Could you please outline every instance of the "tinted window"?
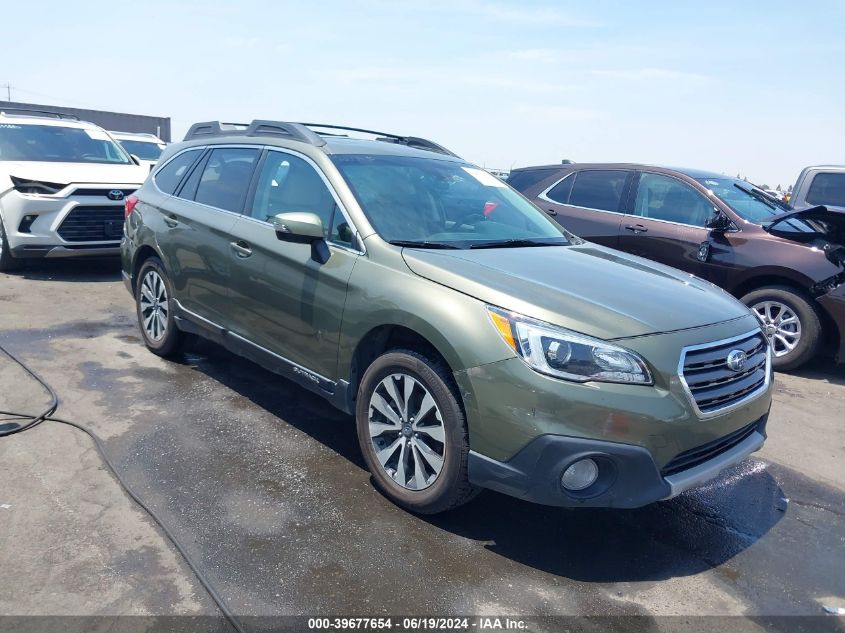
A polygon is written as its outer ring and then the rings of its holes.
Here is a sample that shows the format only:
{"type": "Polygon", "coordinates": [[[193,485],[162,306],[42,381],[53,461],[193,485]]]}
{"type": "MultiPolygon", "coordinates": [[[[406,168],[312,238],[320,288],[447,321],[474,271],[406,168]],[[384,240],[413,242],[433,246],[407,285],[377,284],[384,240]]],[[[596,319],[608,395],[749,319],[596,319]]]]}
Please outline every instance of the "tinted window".
{"type": "Polygon", "coordinates": [[[588,170],[577,172],[569,199],[569,205],[609,211],[619,211],[626,178],[628,172],[615,170],[599,171],[588,170]]]}
{"type": "Polygon", "coordinates": [[[570,174],[560,182],[553,187],[546,195],[552,201],[562,204],[567,204],[568,202],[575,178],[575,175],[570,174]]]}
{"type": "Polygon", "coordinates": [[[516,171],[511,173],[507,179],[507,184],[521,192],[525,191],[529,188],[546,178],[552,175],[553,171],[546,169],[544,170],[530,169],[516,171]]]}
{"type": "Polygon", "coordinates": [[[258,149],[236,148],[219,148],[212,151],[202,172],[194,198],[197,202],[232,212],[241,212],[253,172],[259,153],[258,149]]]}
{"type": "Polygon", "coordinates": [[[184,152],[175,157],[154,174],[154,179],[156,184],[160,190],[168,194],[173,194],[182,178],[201,153],[201,149],[193,149],[184,152]]]}
{"type": "Polygon", "coordinates": [[[807,195],[807,202],[814,205],[827,205],[845,207],[845,173],[819,173],[814,178],[807,195]]]}
{"type": "Polygon", "coordinates": [[[97,128],[76,128],[59,126],[0,123],[0,160],[99,163],[132,164],[127,155],[104,130],[97,128]]]}
{"type": "Polygon", "coordinates": [[[327,237],[336,203],[326,185],[314,168],[306,161],[293,155],[272,151],[268,154],[261,171],[250,215],[258,220],[269,221],[277,214],[291,212],[309,212],[317,214],[322,220],[324,231],[327,237]]]}
{"type": "Polygon", "coordinates": [[[634,209],[634,214],[641,217],[668,221],[699,226],[703,226],[706,219],[713,214],[713,205],[706,200],[701,194],[688,185],[675,178],[659,174],[643,173],[640,178],[634,209]]]}

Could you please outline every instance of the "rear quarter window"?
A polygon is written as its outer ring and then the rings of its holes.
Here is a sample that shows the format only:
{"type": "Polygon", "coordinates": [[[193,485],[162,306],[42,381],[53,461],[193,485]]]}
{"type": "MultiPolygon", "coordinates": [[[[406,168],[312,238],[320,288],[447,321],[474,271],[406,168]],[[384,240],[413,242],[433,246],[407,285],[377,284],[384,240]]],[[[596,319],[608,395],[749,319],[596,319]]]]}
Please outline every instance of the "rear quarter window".
{"type": "Polygon", "coordinates": [[[153,177],[157,187],[163,192],[172,195],[186,173],[202,152],[201,147],[183,152],[165,164],[161,169],[157,171],[153,177]]]}
{"type": "Polygon", "coordinates": [[[524,192],[553,174],[552,170],[544,169],[526,169],[517,171],[511,173],[506,182],[517,191],[524,192]]]}
{"type": "Polygon", "coordinates": [[[569,197],[569,205],[592,209],[608,211],[619,211],[622,197],[628,172],[621,170],[586,170],[577,172],[569,197]]]}

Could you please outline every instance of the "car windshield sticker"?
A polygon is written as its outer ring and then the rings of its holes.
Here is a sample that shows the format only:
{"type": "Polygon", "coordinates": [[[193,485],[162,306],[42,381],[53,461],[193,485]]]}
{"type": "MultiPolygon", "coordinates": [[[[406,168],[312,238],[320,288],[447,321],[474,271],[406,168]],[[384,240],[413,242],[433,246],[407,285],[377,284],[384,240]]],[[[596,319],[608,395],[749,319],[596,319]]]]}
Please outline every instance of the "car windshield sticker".
{"type": "Polygon", "coordinates": [[[476,179],[480,183],[485,186],[503,188],[507,186],[500,180],[491,174],[481,169],[467,167],[463,167],[463,170],[476,179]]]}
{"type": "Polygon", "coordinates": [[[86,134],[92,139],[94,140],[109,141],[110,139],[108,135],[105,131],[96,129],[85,129],[86,134]]]}

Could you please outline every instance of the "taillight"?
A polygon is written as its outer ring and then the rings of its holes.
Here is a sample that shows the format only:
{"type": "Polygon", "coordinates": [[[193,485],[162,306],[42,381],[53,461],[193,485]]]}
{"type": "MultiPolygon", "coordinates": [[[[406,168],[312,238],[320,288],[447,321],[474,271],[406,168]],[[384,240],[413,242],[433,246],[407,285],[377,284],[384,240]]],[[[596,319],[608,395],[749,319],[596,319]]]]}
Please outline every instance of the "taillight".
{"type": "Polygon", "coordinates": [[[137,204],[139,200],[134,194],[126,197],[125,200],[125,217],[127,218],[132,212],[137,204]]]}

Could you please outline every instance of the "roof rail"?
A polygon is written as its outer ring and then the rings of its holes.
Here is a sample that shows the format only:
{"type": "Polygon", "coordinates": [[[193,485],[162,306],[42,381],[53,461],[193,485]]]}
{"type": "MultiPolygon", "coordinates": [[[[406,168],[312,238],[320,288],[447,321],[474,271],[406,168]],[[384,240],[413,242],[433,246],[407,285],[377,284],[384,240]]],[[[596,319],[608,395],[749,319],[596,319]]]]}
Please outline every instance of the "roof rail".
{"type": "Polygon", "coordinates": [[[60,119],[74,120],[78,121],[79,119],[76,115],[55,111],[41,110],[37,109],[14,107],[0,107],[0,114],[15,113],[23,113],[24,116],[45,116],[60,119]]]}
{"type": "Polygon", "coordinates": [[[223,136],[277,136],[310,144],[316,146],[324,146],[327,142],[317,134],[301,124],[287,122],[263,120],[254,120],[250,123],[232,123],[217,121],[200,122],[192,125],[184,137],[184,141],[223,136]]]}
{"type": "Polygon", "coordinates": [[[404,136],[360,128],[336,125],[332,124],[310,123],[301,123],[301,125],[311,128],[319,128],[331,130],[348,131],[358,132],[368,134],[375,135],[379,141],[387,142],[404,145],[415,148],[436,152],[455,157],[458,156],[446,148],[432,141],[423,138],[410,136],[404,136]]]}

